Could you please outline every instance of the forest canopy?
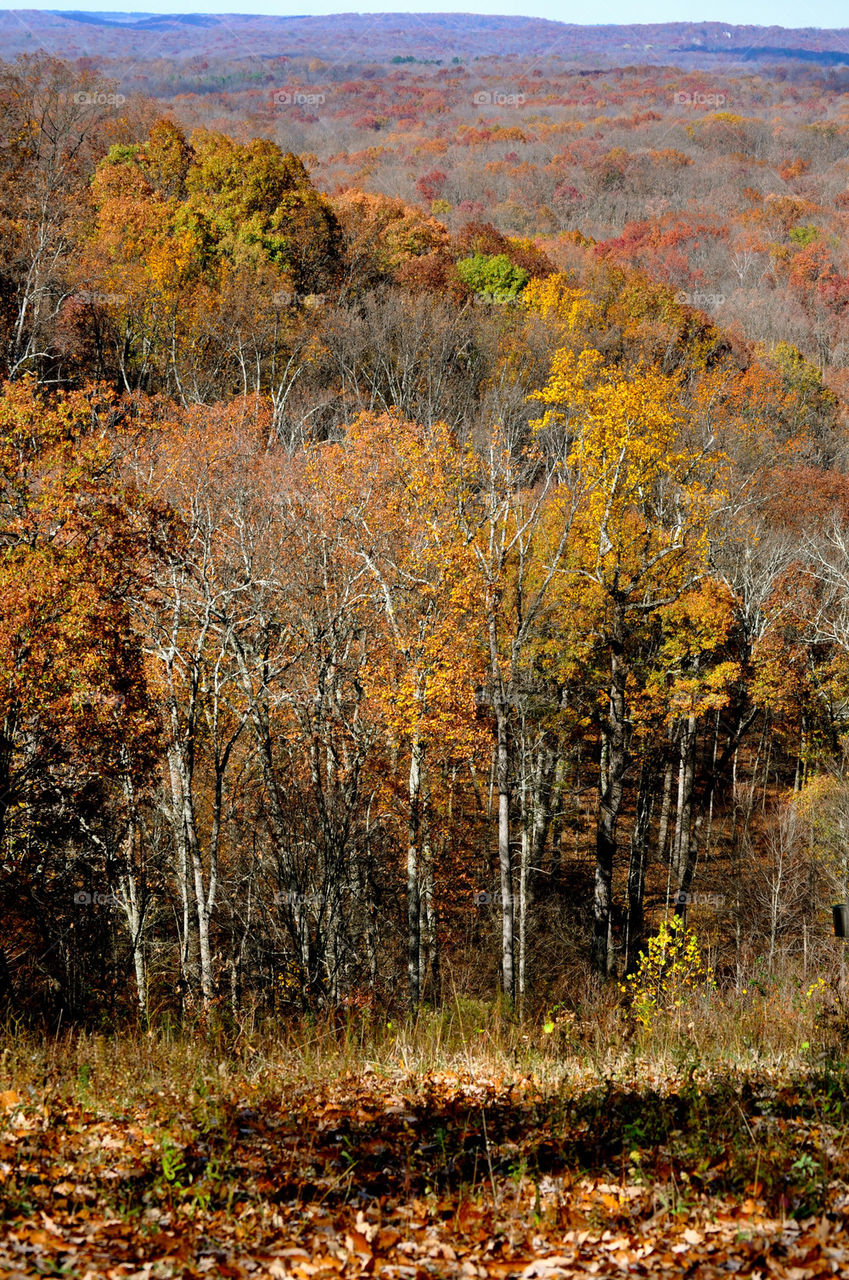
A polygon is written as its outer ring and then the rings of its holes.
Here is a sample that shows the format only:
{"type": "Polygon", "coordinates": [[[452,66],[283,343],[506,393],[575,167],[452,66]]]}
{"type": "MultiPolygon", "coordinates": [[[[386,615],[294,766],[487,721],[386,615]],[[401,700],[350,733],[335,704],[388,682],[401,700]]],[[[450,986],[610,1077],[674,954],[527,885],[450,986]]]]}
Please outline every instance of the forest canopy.
{"type": "MultiPolygon", "coordinates": [[[[849,581],[844,387],[835,356],[846,298],[842,259],[812,190],[752,196],[734,227],[632,219],[619,196],[644,190],[648,172],[686,181],[694,160],[676,147],[599,150],[576,125],[556,163],[560,205],[585,211],[584,227],[497,225],[453,198],[441,142],[407,196],[350,185],[320,190],[321,163],[260,133],[191,127],[147,98],[120,103],[96,74],[39,55],[2,67],[0,97],[10,120],[0,144],[0,844],[4,919],[0,995],[8,1007],[73,1018],[250,1005],[270,1015],[348,1004],[438,1005],[454,980],[525,1006],[556,1001],[589,967],[600,980],[634,974],[657,921],[670,914],[698,927],[717,973],[739,974],[766,938],[769,967],[809,952],[831,896],[849,891],[843,854],[849,581]],[[725,324],[681,255],[720,239],[742,274],[769,261],[775,299],[793,296],[810,326],[725,324]],[[596,237],[602,209],[619,233],[596,237]]],[[[688,146],[717,158],[762,136],[750,119],[720,111],[687,125],[688,146]]],[[[511,150],[487,172],[534,176],[512,148],[529,143],[527,128],[501,124],[485,141],[511,150]]],[[[790,188],[808,171],[787,161],[790,188]]]]}

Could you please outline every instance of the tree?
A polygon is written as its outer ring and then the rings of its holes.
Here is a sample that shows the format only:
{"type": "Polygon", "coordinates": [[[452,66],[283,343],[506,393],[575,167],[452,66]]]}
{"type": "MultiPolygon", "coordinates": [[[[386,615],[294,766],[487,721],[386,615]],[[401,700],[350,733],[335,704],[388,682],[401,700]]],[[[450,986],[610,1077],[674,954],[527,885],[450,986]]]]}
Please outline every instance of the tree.
{"type": "Polygon", "coordinates": [[[95,217],[76,269],[89,286],[71,305],[71,321],[88,322],[101,373],[129,389],[166,390],[185,406],[234,395],[274,397],[278,427],[312,332],[306,308],[337,279],[342,239],[332,210],[313,187],[301,162],[267,141],[241,146],[225,136],[201,132],[188,141],[176,126],[160,120],[143,145],[113,147],[93,178],[91,194],[95,217]]]}
{"type": "Polygon", "coordinates": [[[290,277],[294,291],[301,294],[320,293],[333,283],[338,273],[341,242],[338,224],[329,204],[314,188],[300,159],[262,138],[241,145],[224,135],[200,130],[192,136],[193,162],[186,174],[187,211],[210,224],[218,253],[228,255],[234,262],[268,260],[290,277]]]}
{"type": "Polygon", "coordinates": [[[0,101],[4,120],[0,152],[0,191],[3,235],[0,244],[0,338],[3,366],[9,378],[46,370],[58,355],[55,342],[58,317],[69,291],[68,261],[79,238],[86,208],[87,185],[91,171],[108,146],[111,133],[133,134],[133,124],[109,109],[115,86],[90,72],[78,73],[58,60],[40,54],[20,58],[0,73],[0,101]]]}
{"type": "Polygon", "coordinates": [[[366,568],[373,595],[368,617],[375,631],[362,678],[386,735],[404,755],[406,776],[407,818],[407,958],[409,1003],[415,1011],[423,994],[422,933],[426,932],[431,968],[435,967],[436,921],[426,801],[430,757],[466,759],[473,754],[479,733],[475,720],[474,690],[480,679],[478,646],[482,592],[475,555],[461,521],[474,481],[473,457],[458,446],[446,424],[434,423],[427,431],[396,416],[361,415],[348,429],[343,444],[320,450],[321,487],[326,486],[350,552],[366,568]]]}
{"type": "Polygon", "coordinates": [[[8,876],[23,895],[40,857],[45,889],[54,879],[68,887],[66,869],[55,864],[50,848],[60,849],[62,838],[49,839],[50,822],[57,822],[72,847],[105,850],[104,840],[94,837],[103,810],[113,807],[119,829],[130,820],[125,793],[127,785],[143,788],[153,766],[159,726],[150,701],[140,642],[132,627],[128,600],[145,580],[153,552],[167,527],[166,512],[121,478],[115,429],[134,432],[132,414],[119,412],[110,396],[97,390],[42,398],[29,378],[4,386],[0,402],[0,847],[8,876]]]}
{"type": "Polygon", "coordinates": [[[522,268],[515,266],[506,255],[486,256],[479,253],[469,258],[461,259],[456,265],[457,272],[463,282],[477,294],[486,299],[501,303],[506,303],[514,301],[529,279],[528,273],[522,268]]]}
{"type": "Polygon", "coordinates": [[[555,356],[548,384],[534,397],[548,407],[537,427],[548,431],[559,416],[570,442],[567,466],[580,480],[581,500],[567,551],[563,597],[571,607],[579,600],[581,616],[592,615],[592,627],[607,664],[606,688],[600,694],[599,716],[603,758],[599,787],[592,955],[594,970],[605,975],[612,968],[612,875],[617,852],[617,829],[631,755],[630,685],[640,647],[661,612],[697,583],[706,564],[709,497],[705,487],[705,456],[683,442],[684,418],[678,379],[644,367],[626,375],[606,368],[600,352],[586,349],[577,356],[568,348],[555,356]]]}
{"type": "MultiPolygon", "coordinates": [[[[501,987],[510,1000],[516,998],[514,877],[511,841],[511,801],[514,769],[513,746],[515,709],[522,704],[522,683],[531,659],[532,644],[571,533],[578,501],[571,477],[546,458],[535,442],[514,441],[495,426],[480,459],[477,490],[464,515],[473,542],[484,593],[483,616],[488,667],[488,694],[495,723],[495,776],[498,792],[498,850],[501,908],[501,987]]],[[[524,901],[526,861],[519,893],[524,901]]]]}
{"type": "Polygon", "coordinates": [[[400,200],[352,189],[332,198],[331,204],[340,224],[345,244],[345,287],[355,293],[391,278],[407,264],[416,262],[447,246],[449,239],[447,229],[440,223],[400,200]]]}

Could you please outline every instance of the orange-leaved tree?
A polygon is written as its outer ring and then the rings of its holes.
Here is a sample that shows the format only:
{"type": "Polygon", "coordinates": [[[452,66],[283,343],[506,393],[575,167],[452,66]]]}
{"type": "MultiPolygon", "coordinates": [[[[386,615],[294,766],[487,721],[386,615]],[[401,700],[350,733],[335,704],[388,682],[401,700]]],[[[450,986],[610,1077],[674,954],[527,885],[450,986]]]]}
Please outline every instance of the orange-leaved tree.
{"type": "MultiPolygon", "coordinates": [[[[109,842],[99,831],[108,801],[121,807],[131,782],[139,783],[150,768],[158,729],[148,699],[141,646],[131,624],[128,599],[144,577],[150,551],[161,533],[163,512],[120,477],[115,437],[133,416],[100,389],[42,398],[29,378],[4,387],[0,396],[0,847],[20,886],[28,879],[32,852],[39,849],[45,889],[51,877],[62,878],[48,854],[58,843],[45,838],[50,813],[64,812],[63,801],[73,800],[69,843],[105,850],[109,842]]],[[[125,898],[136,956],[141,924],[125,898]]]]}
{"type": "Polygon", "coordinates": [[[430,761],[467,760],[479,744],[481,734],[476,721],[475,688],[481,677],[480,642],[482,586],[475,555],[461,518],[474,476],[472,455],[458,445],[444,422],[424,429],[397,416],[364,414],[350,425],[341,444],[315,448],[311,466],[316,487],[331,497],[340,535],[364,570],[362,605],[372,631],[363,677],[368,695],[394,748],[391,754],[405,761],[408,986],[411,1006],[419,1004],[426,968],[436,966],[436,930],[431,840],[427,818],[430,761]]]}

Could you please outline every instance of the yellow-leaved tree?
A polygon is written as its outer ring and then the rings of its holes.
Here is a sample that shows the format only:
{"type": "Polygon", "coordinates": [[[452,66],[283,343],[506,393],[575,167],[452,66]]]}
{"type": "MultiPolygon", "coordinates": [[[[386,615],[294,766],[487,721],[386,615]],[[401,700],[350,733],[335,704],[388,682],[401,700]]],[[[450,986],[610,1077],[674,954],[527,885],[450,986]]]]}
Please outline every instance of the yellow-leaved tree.
{"type": "Polygon", "coordinates": [[[590,348],[577,353],[567,346],[555,355],[547,384],[535,397],[546,411],[533,425],[539,433],[554,433],[563,440],[572,491],[582,495],[560,570],[562,630],[566,642],[585,647],[590,633],[597,656],[596,670],[603,672],[602,686],[597,690],[601,753],[593,915],[592,959],[595,970],[603,975],[612,969],[612,878],[617,849],[617,831],[629,763],[633,724],[630,703],[639,656],[664,612],[705,574],[714,456],[687,436],[688,423],[678,378],[641,365],[630,370],[608,367],[601,353],[590,348]]]}

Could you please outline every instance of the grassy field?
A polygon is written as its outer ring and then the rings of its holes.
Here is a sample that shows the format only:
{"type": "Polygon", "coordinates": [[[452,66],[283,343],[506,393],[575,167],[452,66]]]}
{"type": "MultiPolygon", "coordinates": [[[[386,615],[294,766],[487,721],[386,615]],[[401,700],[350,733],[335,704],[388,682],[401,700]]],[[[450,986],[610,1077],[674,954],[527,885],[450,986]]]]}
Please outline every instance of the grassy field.
{"type": "Polygon", "coordinates": [[[304,1021],[271,1035],[247,1029],[133,1032],[110,1037],[79,1033],[48,1040],[10,1028],[0,1054],[0,1276],[151,1277],[522,1276],[786,1276],[794,1278],[849,1274],[849,1142],[849,1072],[844,1065],[841,991],[787,981],[770,989],[701,995],[643,1025],[630,1020],[611,992],[588,1000],[581,1015],[551,1010],[537,1022],[512,1020],[502,1008],[465,1000],[401,1026],[372,1017],[304,1021]]]}

